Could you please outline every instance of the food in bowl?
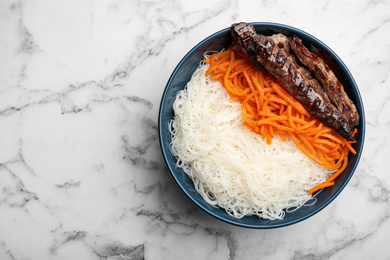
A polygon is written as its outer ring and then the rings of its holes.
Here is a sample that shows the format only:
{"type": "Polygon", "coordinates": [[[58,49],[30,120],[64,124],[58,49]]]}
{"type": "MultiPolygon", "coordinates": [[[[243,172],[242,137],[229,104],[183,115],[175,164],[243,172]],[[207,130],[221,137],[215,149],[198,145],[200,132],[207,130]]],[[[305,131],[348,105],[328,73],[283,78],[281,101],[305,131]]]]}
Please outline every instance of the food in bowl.
{"type": "Polygon", "coordinates": [[[237,218],[241,218],[248,215],[255,215],[261,218],[274,220],[284,218],[285,210],[299,208],[313,198],[308,193],[309,189],[324,182],[332,172],[311,159],[299,150],[290,138],[283,141],[278,135],[274,138],[272,144],[267,144],[266,139],[249,129],[243,124],[242,109],[239,101],[231,102],[229,94],[219,81],[213,81],[211,76],[204,76],[210,65],[202,64],[195,72],[184,90],[179,91],[173,106],[175,116],[170,125],[172,140],[170,148],[177,159],[177,164],[192,180],[196,189],[207,203],[225,209],[228,214],[237,218]]]}
{"type": "MultiPolygon", "coordinates": [[[[303,158],[317,167],[316,162],[299,150],[289,135],[280,135],[280,128],[273,132],[272,144],[267,144],[267,138],[263,138],[255,131],[260,129],[262,125],[260,123],[258,129],[249,127],[255,117],[251,112],[252,107],[246,107],[242,105],[243,101],[239,102],[241,97],[245,97],[247,103],[257,103],[255,99],[253,102],[251,100],[256,95],[251,95],[255,92],[246,92],[246,95],[235,95],[234,91],[226,91],[230,86],[225,86],[219,81],[212,81],[213,77],[217,77],[215,74],[211,73],[205,78],[206,71],[210,69],[210,67],[206,68],[204,67],[212,65],[209,56],[208,64],[203,64],[192,77],[194,78],[198,77],[198,74],[202,76],[201,78],[206,80],[205,84],[197,82],[195,85],[206,85],[205,89],[198,87],[194,88],[201,92],[206,90],[206,94],[198,93],[198,97],[187,103],[190,99],[185,92],[189,89],[189,85],[193,83],[191,78],[185,90],[179,92],[182,100],[177,103],[181,105],[174,104],[175,113],[184,107],[184,110],[188,108],[186,104],[191,104],[196,109],[190,108],[188,114],[191,116],[184,116],[184,121],[189,118],[193,117],[197,118],[198,126],[192,125],[196,127],[187,127],[194,140],[189,141],[192,138],[184,138],[185,141],[177,146],[188,150],[192,154],[187,158],[183,157],[185,160],[181,161],[179,157],[177,158],[178,165],[182,169],[190,169],[203,174],[205,172],[211,172],[211,177],[212,181],[218,181],[221,176],[229,176],[229,174],[221,174],[221,170],[217,170],[216,173],[212,173],[212,171],[208,171],[208,167],[213,164],[217,164],[219,166],[225,167],[224,170],[229,167],[233,168],[232,174],[228,179],[229,181],[233,179],[236,185],[232,185],[232,190],[223,192],[221,201],[232,194],[230,201],[223,203],[229,207],[239,205],[239,209],[235,212],[226,208],[225,209],[228,213],[236,218],[242,218],[246,221],[238,221],[235,223],[247,223],[247,219],[251,221],[254,219],[243,216],[256,215],[263,219],[275,219],[276,225],[280,225],[280,223],[287,223],[279,221],[284,217],[284,213],[279,213],[286,211],[284,210],[290,211],[292,206],[294,208],[302,206],[302,202],[295,204],[297,206],[286,205],[286,202],[282,211],[274,210],[274,212],[280,212],[272,216],[266,212],[273,210],[269,208],[277,201],[277,197],[273,194],[279,195],[284,192],[289,191],[289,187],[284,187],[284,190],[272,194],[267,198],[268,202],[265,203],[266,207],[256,209],[252,211],[244,207],[253,206],[253,201],[247,199],[252,199],[256,202],[264,202],[263,199],[268,196],[262,197],[258,197],[256,192],[260,192],[265,189],[261,186],[257,186],[257,184],[268,184],[263,180],[267,179],[260,175],[265,172],[255,174],[257,169],[262,169],[261,167],[267,168],[268,162],[270,162],[272,166],[270,168],[278,169],[276,173],[283,174],[278,176],[277,174],[271,175],[267,175],[268,179],[272,176],[276,177],[273,184],[269,181],[270,186],[274,186],[283,183],[287,185],[301,181],[303,178],[297,174],[294,179],[285,174],[284,174],[289,167],[284,165],[279,169],[276,166],[280,164],[281,161],[284,163],[289,160],[277,160],[275,164],[272,160],[278,158],[277,153],[275,157],[271,156],[275,155],[275,151],[282,151],[288,147],[293,147],[298,154],[303,155],[303,158]],[[243,167],[240,168],[241,165],[246,166],[251,166],[251,163],[247,159],[249,158],[248,153],[259,150],[265,151],[264,147],[268,148],[270,149],[262,155],[252,156],[253,160],[253,165],[258,164],[250,170],[243,170],[243,167]],[[191,162],[191,156],[207,160],[212,159],[207,162],[199,163],[183,163],[187,159],[191,162]],[[252,139],[251,139],[243,144],[236,144],[241,140],[245,140],[245,137],[240,136],[239,132],[244,133],[249,133],[252,139]],[[229,107],[235,105],[235,112],[229,110],[221,116],[218,113],[229,107]],[[207,152],[211,152],[212,154],[216,154],[218,158],[222,159],[223,163],[219,162],[207,154],[207,152]],[[239,155],[238,157],[232,160],[231,154],[227,156],[226,151],[235,153],[239,155]],[[222,100],[220,95],[213,95],[219,93],[219,89],[223,91],[222,100]],[[242,162],[238,159],[240,156],[245,158],[247,161],[242,162]],[[253,145],[261,144],[266,146],[258,148],[253,145]],[[279,149],[274,148],[280,143],[283,148],[279,149]],[[218,100],[207,100],[217,96],[218,96],[218,100]],[[222,135],[227,133],[231,137],[230,139],[222,135]],[[228,148],[227,149],[228,143],[233,143],[237,142],[228,148]],[[205,148],[204,151],[196,150],[199,148],[205,148]],[[250,117],[247,123],[244,117],[250,117]],[[210,112],[218,112],[217,114],[210,113],[212,114],[207,115],[210,112]],[[258,177],[262,180],[260,182],[255,179],[258,177]],[[219,103],[223,103],[222,107],[218,107],[219,103]],[[253,141],[253,138],[258,138],[260,140],[253,141]],[[214,86],[214,83],[219,83],[219,86],[214,86]],[[194,110],[199,110],[198,116],[196,116],[197,112],[194,110]],[[237,102],[231,102],[233,98],[237,102]],[[252,183],[256,183],[252,188],[252,183]],[[237,187],[242,188],[242,190],[237,189],[237,187]],[[264,159],[262,161],[256,158],[264,159]],[[249,175],[255,173],[252,177],[249,175]],[[241,128],[235,129],[236,126],[241,128]],[[204,136],[200,136],[203,134],[207,134],[204,136]],[[225,132],[225,125],[227,130],[225,132]],[[240,129],[238,132],[235,130],[240,129]],[[246,177],[250,178],[245,180],[246,177]],[[287,144],[293,144],[290,146],[287,144]],[[194,165],[192,168],[191,164],[194,165]],[[206,135],[211,133],[211,135],[206,135]],[[185,143],[187,141],[190,143],[185,143]]],[[[217,203],[224,204],[216,201],[214,192],[211,192],[206,189],[202,189],[205,187],[205,180],[201,177],[193,178],[190,172],[189,176],[194,179],[195,186],[200,194],[202,194],[204,200],[213,205],[222,206],[217,203]]],[[[301,220],[313,213],[312,209],[315,208],[322,207],[324,201],[322,196],[320,193],[320,201],[315,207],[308,206],[309,210],[300,210],[298,214],[294,213],[287,217],[287,221],[291,221],[292,217],[290,216],[297,216],[301,220]]],[[[183,185],[180,178],[182,178],[180,173],[172,169],[171,161],[167,161],[171,171],[178,182],[179,185],[183,185]]],[[[175,126],[175,118],[171,123],[172,139],[171,148],[174,147],[173,141],[176,133],[179,129],[179,127],[175,126]]],[[[210,209],[208,206],[206,211],[207,211],[215,216],[219,217],[224,215],[219,211],[210,209]]],[[[185,189],[181,186],[190,198],[198,197],[196,195],[192,194],[191,187],[186,186],[185,189]],[[190,196],[188,192],[191,192],[190,196]]],[[[308,193],[309,189],[309,185],[304,188],[300,187],[301,191],[303,190],[306,197],[310,199],[310,195],[308,193]]],[[[332,173],[330,172],[321,175],[322,179],[320,182],[317,178],[317,183],[323,182],[332,173]]],[[[294,167],[299,173],[303,172],[303,167],[301,163],[294,167]]],[[[179,66],[181,71],[185,70],[187,59],[179,66]]],[[[221,183],[214,183],[217,188],[223,187],[227,182],[223,182],[221,183]]],[[[196,199],[195,202],[199,205],[200,203],[203,210],[206,206],[202,202],[196,199]]],[[[315,122],[308,126],[304,126],[308,130],[312,130],[310,127],[318,124],[315,122]]],[[[218,58],[217,61],[223,60],[220,56],[226,54],[215,54],[218,58]]],[[[311,174],[307,175],[312,177],[312,172],[319,173],[316,169],[310,170],[311,174]]],[[[348,175],[350,175],[351,169],[351,163],[348,168],[348,175]]],[[[288,159],[293,158],[291,154],[284,157],[288,159]]],[[[176,157],[178,155],[173,148],[172,151],[176,157]]],[[[336,186],[339,191],[340,183],[337,182],[336,186]]],[[[292,195],[288,201],[293,201],[294,199],[292,195]]],[[[233,54],[238,56],[243,55],[235,52],[233,54]]],[[[356,158],[353,158],[353,166],[356,162],[356,158]]],[[[188,60],[192,59],[192,56],[188,56],[188,60]]],[[[358,141],[362,137],[358,135],[358,141]]],[[[222,219],[227,220],[226,215],[222,219]]],[[[285,108],[282,110],[286,111],[289,109],[285,108]]],[[[279,82],[273,82],[273,84],[277,84],[279,82]]],[[[364,131],[359,133],[364,135],[364,131]]],[[[185,180],[185,185],[189,184],[185,180]]],[[[327,197],[325,201],[330,201],[327,197]]],[[[343,182],[345,181],[345,177],[343,177],[343,182]]],[[[264,223],[262,220],[258,223],[264,223]]],[[[214,49],[212,48],[208,48],[207,50],[214,49]]],[[[359,107],[359,111],[361,111],[361,107],[359,107]]],[[[299,189],[291,189],[295,191],[299,189]]],[[[329,194],[329,192],[325,192],[325,194],[329,194]]],[[[230,222],[232,218],[228,218],[230,222]]],[[[269,78],[269,75],[264,76],[269,78]]],[[[229,46],[225,46],[226,49],[229,46]]],[[[285,115],[279,115],[282,117],[285,115]]],[[[300,122],[296,122],[297,125],[300,122]]],[[[353,173],[354,168],[352,170],[353,173]]]]}

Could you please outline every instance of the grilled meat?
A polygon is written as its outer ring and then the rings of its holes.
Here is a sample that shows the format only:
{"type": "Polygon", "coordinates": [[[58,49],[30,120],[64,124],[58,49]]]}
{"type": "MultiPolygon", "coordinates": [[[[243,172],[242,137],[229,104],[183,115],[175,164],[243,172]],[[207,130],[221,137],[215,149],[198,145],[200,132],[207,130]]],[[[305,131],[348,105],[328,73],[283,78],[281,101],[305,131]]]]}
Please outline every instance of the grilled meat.
{"type": "Polygon", "coordinates": [[[239,24],[235,24],[235,29],[230,31],[235,39],[235,41],[233,44],[233,48],[242,51],[251,61],[254,66],[263,71],[266,71],[264,67],[259,63],[256,60],[256,53],[254,48],[253,48],[255,45],[253,41],[257,34],[256,31],[245,23],[237,23],[239,24]]]}
{"type": "Polygon", "coordinates": [[[310,75],[307,70],[303,69],[287,55],[283,48],[279,48],[272,38],[262,35],[257,34],[253,26],[246,23],[240,23],[231,25],[231,32],[236,41],[235,44],[239,46],[244,53],[251,59],[254,64],[259,63],[272,75],[276,77],[286,90],[297,100],[301,103],[310,114],[326,125],[330,127],[347,140],[354,140],[351,133],[351,129],[346,117],[334,106],[322,88],[319,82],[310,75]]]}
{"type": "Polygon", "coordinates": [[[322,59],[313,53],[308,50],[302,43],[301,39],[295,35],[290,37],[289,43],[292,49],[295,53],[298,58],[305,66],[311,70],[322,85],[324,90],[328,96],[335,105],[347,118],[351,127],[352,128],[358,125],[359,121],[359,115],[356,108],[354,103],[349,98],[345,91],[343,85],[339,81],[332,70],[328,66],[322,59]]]}
{"type": "MultiPolygon", "coordinates": [[[[286,36],[280,33],[276,34],[274,34],[270,36],[267,36],[271,39],[272,39],[279,48],[284,51],[291,63],[298,63],[297,59],[295,55],[290,46],[289,38],[286,36]]],[[[311,73],[309,72],[308,72],[309,74],[311,73]]]]}

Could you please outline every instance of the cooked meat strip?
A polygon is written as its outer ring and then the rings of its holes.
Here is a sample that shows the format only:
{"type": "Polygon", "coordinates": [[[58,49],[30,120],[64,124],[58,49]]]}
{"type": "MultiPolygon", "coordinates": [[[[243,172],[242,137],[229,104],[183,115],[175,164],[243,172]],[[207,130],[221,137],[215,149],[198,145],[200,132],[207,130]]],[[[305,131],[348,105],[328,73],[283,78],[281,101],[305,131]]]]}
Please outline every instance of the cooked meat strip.
{"type": "Polygon", "coordinates": [[[251,47],[254,46],[253,40],[256,35],[257,35],[256,31],[246,25],[246,23],[239,23],[235,25],[235,27],[238,34],[239,31],[240,36],[236,35],[234,35],[235,31],[230,30],[235,39],[234,43],[233,44],[233,49],[236,49],[241,51],[250,59],[254,66],[263,71],[266,71],[264,67],[259,63],[256,60],[256,55],[255,50],[251,47]]]}
{"type": "Polygon", "coordinates": [[[274,34],[270,36],[267,37],[271,39],[275,42],[275,43],[280,49],[282,52],[283,50],[286,55],[287,59],[293,64],[296,64],[298,72],[307,80],[313,80],[314,78],[311,72],[305,67],[300,66],[298,65],[298,61],[295,55],[290,46],[289,39],[288,37],[280,33],[277,34],[274,34]]]}
{"type": "Polygon", "coordinates": [[[295,35],[294,35],[289,38],[290,45],[292,49],[295,53],[299,60],[314,73],[315,77],[319,80],[328,96],[335,105],[347,118],[352,129],[359,124],[359,115],[356,108],[354,103],[348,96],[344,89],[343,85],[339,81],[332,70],[328,66],[322,59],[315,54],[309,51],[303,44],[301,39],[295,35]]]}
{"type": "MultiPolygon", "coordinates": [[[[284,51],[291,63],[298,63],[297,59],[295,55],[290,46],[289,39],[288,37],[280,33],[276,34],[274,34],[270,36],[267,36],[271,39],[272,39],[279,48],[284,51]]],[[[305,68],[301,67],[302,69],[306,70],[305,68]]],[[[310,74],[309,70],[308,73],[310,74]]]]}
{"type": "Polygon", "coordinates": [[[301,103],[310,114],[321,122],[330,127],[347,140],[354,140],[351,133],[351,129],[345,116],[341,114],[339,110],[333,105],[322,88],[318,81],[310,77],[307,77],[306,73],[300,72],[299,65],[290,61],[283,49],[279,48],[271,38],[266,36],[257,34],[253,26],[246,23],[240,23],[231,25],[231,32],[236,41],[244,53],[250,57],[252,62],[259,63],[272,75],[276,77],[286,90],[297,100],[301,103]],[[255,59],[251,56],[255,56],[255,59]]]}

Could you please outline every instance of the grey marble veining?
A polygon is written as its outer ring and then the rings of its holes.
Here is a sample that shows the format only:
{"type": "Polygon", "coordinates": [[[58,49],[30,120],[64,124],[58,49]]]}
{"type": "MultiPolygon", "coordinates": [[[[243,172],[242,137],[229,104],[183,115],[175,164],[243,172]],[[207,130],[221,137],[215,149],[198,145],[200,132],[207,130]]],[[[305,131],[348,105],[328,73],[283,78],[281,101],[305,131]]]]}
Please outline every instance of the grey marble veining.
{"type": "Polygon", "coordinates": [[[0,259],[287,259],[371,259],[389,259],[390,215],[390,176],[386,161],[390,158],[388,133],[390,128],[390,1],[308,1],[170,1],[131,1],[5,0],[0,2],[0,259]],[[161,96],[168,78],[179,61],[193,46],[206,37],[239,21],[265,21],[283,23],[302,29],[322,40],[342,58],[354,76],[363,98],[367,123],[367,130],[364,151],[359,165],[349,184],[332,204],[314,216],[296,225],[272,230],[250,230],[229,225],[216,220],[199,209],[180,191],[167,170],[160,151],[157,134],[157,116],[161,96]]]}

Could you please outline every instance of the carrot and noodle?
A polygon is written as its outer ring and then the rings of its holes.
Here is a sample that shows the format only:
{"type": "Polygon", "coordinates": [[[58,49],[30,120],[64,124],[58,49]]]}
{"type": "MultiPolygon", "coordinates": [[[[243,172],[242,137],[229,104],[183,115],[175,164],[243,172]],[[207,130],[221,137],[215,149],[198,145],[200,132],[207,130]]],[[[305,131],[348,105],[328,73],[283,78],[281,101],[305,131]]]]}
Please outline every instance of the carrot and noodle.
{"type": "MultiPolygon", "coordinates": [[[[289,137],[303,153],[317,163],[334,172],[327,180],[309,190],[309,195],[323,188],[334,185],[334,179],[342,173],[347,165],[349,152],[356,154],[356,152],[351,145],[352,141],[347,141],[329,127],[323,124],[308,113],[306,109],[280,85],[277,79],[269,74],[258,69],[252,64],[245,54],[239,51],[228,48],[227,50],[210,56],[204,61],[210,65],[205,75],[206,77],[211,75],[213,80],[219,81],[226,89],[230,96],[230,101],[239,101],[241,104],[243,120],[243,124],[252,131],[262,136],[270,146],[274,137],[278,134],[284,142],[289,137]]],[[[356,135],[356,128],[352,133],[356,135]]]]}

